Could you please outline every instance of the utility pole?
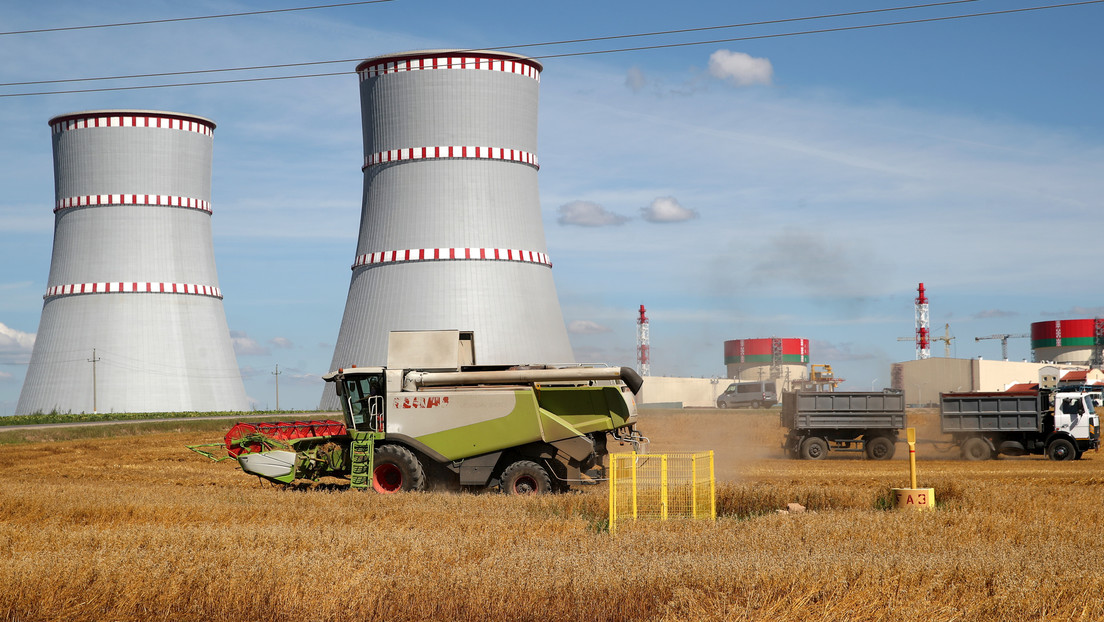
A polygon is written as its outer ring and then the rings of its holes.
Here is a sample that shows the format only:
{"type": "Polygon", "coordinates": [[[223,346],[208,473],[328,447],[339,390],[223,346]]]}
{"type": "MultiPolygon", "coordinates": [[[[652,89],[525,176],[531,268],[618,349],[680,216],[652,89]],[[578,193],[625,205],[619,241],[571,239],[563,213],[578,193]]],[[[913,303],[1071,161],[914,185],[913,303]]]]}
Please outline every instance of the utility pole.
{"type": "Polygon", "coordinates": [[[278,364],[276,364],[275,371],[271,374],[275,376],[276,386],[276,411],[280,411],[279,402],[279,385],[278,378],[281,373],[278,368],[278,364]]]}
{"type": "Polygon", "coordinates": [[[96,356],[96,350],[94,347],[92,353],[92,358],[88,359],[87,361],[92,363],[92,377],[93,399],[93,414],[97,414],[97,390],[96,367],[96,363],[101,359],[96,356]]]}

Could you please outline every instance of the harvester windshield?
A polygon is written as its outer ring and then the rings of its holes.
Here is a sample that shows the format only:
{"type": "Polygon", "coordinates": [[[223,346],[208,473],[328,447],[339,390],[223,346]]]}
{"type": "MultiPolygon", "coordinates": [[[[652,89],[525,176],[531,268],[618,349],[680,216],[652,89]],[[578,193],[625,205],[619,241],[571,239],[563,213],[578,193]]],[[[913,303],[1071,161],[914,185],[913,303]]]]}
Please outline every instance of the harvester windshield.
{"type": "Polygon", "coordinates": [[[340,372],[332,375],[327,375],[326,380],[335,382],[337,392],[341,402],[347,425],[359,431],[383,431],[384,397],[384,376],[382,370],[357,370],[340,372]]]}

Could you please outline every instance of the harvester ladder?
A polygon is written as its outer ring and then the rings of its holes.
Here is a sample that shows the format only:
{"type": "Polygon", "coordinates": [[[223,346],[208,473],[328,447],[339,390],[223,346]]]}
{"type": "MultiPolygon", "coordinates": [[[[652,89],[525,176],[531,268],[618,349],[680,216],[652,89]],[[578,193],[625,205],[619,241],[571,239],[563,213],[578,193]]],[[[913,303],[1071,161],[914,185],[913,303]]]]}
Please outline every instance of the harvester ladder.
{"type": "Polygon", "coordinates": [[[371,489],[371,476],[373,469],[374,444],[382,435],[376,432],[360,432],[351,430],[352,440],[350,445],[351,461],[350,486],[354,489],[371,489]]]}

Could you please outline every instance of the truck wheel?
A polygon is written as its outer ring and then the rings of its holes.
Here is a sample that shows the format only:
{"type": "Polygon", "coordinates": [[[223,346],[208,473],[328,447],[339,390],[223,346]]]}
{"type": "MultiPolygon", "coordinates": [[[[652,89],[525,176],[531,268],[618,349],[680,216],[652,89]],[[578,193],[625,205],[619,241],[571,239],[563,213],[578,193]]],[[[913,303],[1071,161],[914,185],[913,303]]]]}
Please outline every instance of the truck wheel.
{"type": "Polygon", "coordinates": [[[819,437],[809,437],[802,442],[800,452],[802,459],[814,460],[823,459],[826,455],[828,451],[828,447],[826,441],[819,437]]]}
{"type": "Polygon", "coordinates": [[[963,444],[961,449],[963,458],[972,461],[978,461],[987,460],[991,458],[992,451],[985,439],[978,437],[973,437],[966,440],[963,444]]]}
{"type": "Polygon", "coordinates": [[[372,474],[372,486],[375,491],[382,494],[390,494],[402,491],[417,491],[424,490],[426,481],[423,467],[415,455],[408,449],[398,445],[387,444],[376,446],[374,454],[374,462],[372,474]]]}
{"type": "Polygon", "coordinates": [[[889,460],[894,456],[895,450],[895,444],[892,439],[884,436],[879,436],[871,439],[865,443],[865,453],[867,458],[873,460],[889,460]]]}
{"type": "Polygon", "coordinates": [[[1052,441],[1047,448],[1047,456],[1052,460],[1059,461],[1074,460],[1077,456],[1077,451],[1075,445],[1067,439],[1059,439],[1052,441]]]}
{"type": "Polygon", "coordinates": [[[531,494],[536,495],[549,493],[552,488],[551,478],[545,469],[535,462],[523,460],[512,464],[502,473],[500,487],[501,491],[507,494],[531,494]]]}
{"type": "Polygon", "coordinates": [[[750,408],[755,409],[760,409],[762,404],[758,401],[753,401],[750,406],[750,408]]]}

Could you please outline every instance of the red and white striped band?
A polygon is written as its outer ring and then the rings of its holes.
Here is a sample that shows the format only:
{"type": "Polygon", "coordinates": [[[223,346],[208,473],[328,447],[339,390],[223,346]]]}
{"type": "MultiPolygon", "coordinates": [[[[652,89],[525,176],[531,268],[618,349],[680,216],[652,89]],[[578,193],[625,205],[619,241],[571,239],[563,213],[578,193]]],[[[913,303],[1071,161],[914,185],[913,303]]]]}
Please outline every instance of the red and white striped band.
{"type": "Polygon", "coordinates": [[[471,56],[441,56],[388,61],[368,66],[358,69],[361,81],[387,74],[406,71],[441,69],[466,69],[496,71],[517,74],[540,81],[540,71],[532,64],[521,61],[487,57],[471,56]]]}
{"type": "Polygon", "coordinates": [[[85,283],[50,286],[43,298],[73,295],[101,293],[165,293],[186,294],[208,296],[222,299],[222,294],[218,287],[202,285],[179,283],[153,282],[101,282],[97,283],[85,283]]]}
{"type": "Polygon", "coordinates": [[[203,122],[175,117],[148,115],[104,115],[106,116],[80,117],[61,120],[51,124],[52,134],[57,134],[68,130],[94,128],[134,127],[148,128],[157,128],[179,130],[194,132],[213,137],[213,127],[203,122]]]}
{"type": "Polygon", "coordinates": [[[463,146],[430,146],[399,149],[384,151],[366,155],[364,168],[380,164],[413,160],[443,158],[466,158],[499,160],[523,163],[539,169],[536,155],[526,151],[493,147],[463,146]]]}
{"type": "Polygon", "coordinates": [[[512,249],[490,248],[428,248],[426,249],[410,249],[386,251],[359,255],[351,269],[361,266],[388,263],[427,261],[458,260],[488,260],[524,262],[552,266],[546,253],[512,249]]]}
{"type": "Polygon", "coordinates": [[[56,200],[54,212],[69,208],[92,206],[136,205],[161,206],[183,207],[197,209],[208,213],[212,211],[209,201],[187,197],[160,195],[136,194],[109,194],[107,195],[91,195],[71,197],[56,200]]]}

